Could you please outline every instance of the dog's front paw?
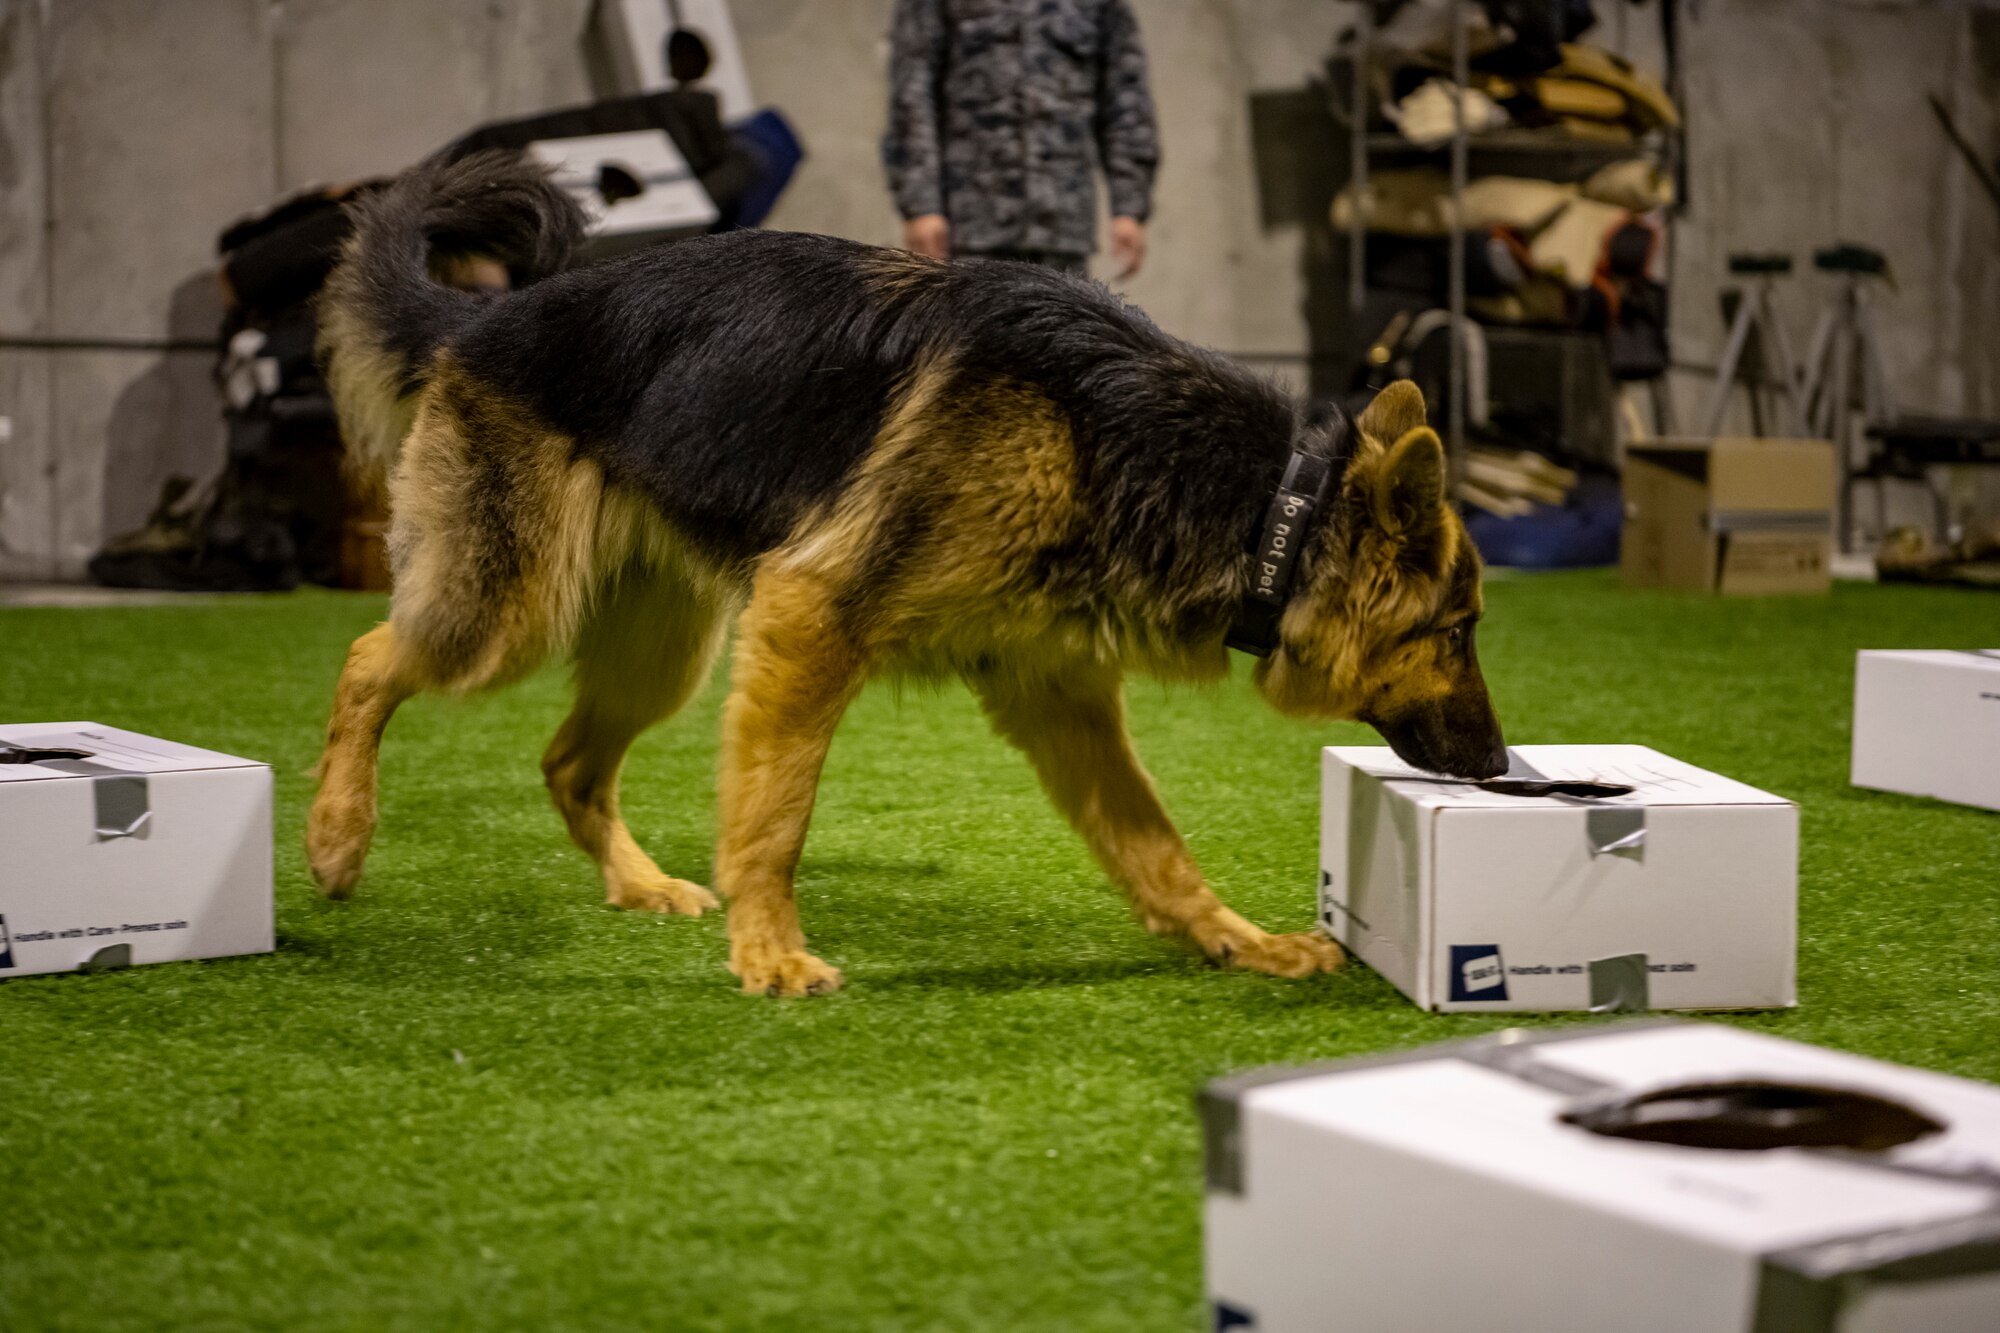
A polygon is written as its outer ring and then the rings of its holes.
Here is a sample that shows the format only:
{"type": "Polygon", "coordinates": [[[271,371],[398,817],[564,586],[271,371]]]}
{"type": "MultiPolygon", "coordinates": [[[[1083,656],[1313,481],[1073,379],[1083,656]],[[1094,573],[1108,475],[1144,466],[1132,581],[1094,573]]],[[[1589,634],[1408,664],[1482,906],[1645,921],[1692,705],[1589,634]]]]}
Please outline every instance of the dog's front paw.
{"type": "Polygon", "coordinates": [[[620,909],[697,917],[705,911],[719,908],[719,901],[710,890],[701,885],[662,874],[636,879],[622,879],[608,885],[607,902],[620,909]]]}
{"type": "Polygon", "coordinates": [[[740,977],[744,994],[783,997],[829,994],[838,989],[843,981],[840,971],[802,949],[783,949],[766,946],[740,946],[732,949],[730,970],[740,977]]]}
{"type": "Polygon", "coordinates": [[[1318,932],[1273,935],[1252,927],[1246,932],[1230,932],[1218,938],[1200,941],[1204,950],[1217,964],[1240,967],[1282,977],[1295,978],[1338,969],[1345,960],[1345,952],[1337,942],[1318,932]]]}

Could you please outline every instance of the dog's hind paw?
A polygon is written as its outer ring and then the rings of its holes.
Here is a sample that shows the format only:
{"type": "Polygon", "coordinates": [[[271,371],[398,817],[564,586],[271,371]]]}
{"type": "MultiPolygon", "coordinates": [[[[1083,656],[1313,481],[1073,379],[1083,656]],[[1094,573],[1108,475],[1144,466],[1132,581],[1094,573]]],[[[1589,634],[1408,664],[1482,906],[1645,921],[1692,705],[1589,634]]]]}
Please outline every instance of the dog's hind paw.
{"type": "Polygon", "coordinates": [[[743,993],[750,995],[793,997],[831,993],[840,987],[842,978],[839,970],[803,950],[780,951],[746,950],[731,960],[730,969],[741,979],[743,993]]]}
{"type": "Polygon", "coordinates": [[[337,900],[348,898],[362,873],[372,835],[372,815],[366,811],[359,813],[329,805],[316,805],[310,817],[307,840],[307,860],[312,877],[325,897],[337,900]]]}
{"type": "Polygon", "coordinates": [[[606,899],[611,905],[628,910],[697,917],[705,911],[718,908],[720,904],[715,895],[702,885],[660,874],[642,879],[620,881],[609,886],[606,899]]]}
{"type": "Polygon", "coordinates": [[[363,857],[357,854],[309,851],[308,858],[312,876],[323,896],[335,900],[344,900],[351,896],[354,886],[360,877],[363,857]]]}

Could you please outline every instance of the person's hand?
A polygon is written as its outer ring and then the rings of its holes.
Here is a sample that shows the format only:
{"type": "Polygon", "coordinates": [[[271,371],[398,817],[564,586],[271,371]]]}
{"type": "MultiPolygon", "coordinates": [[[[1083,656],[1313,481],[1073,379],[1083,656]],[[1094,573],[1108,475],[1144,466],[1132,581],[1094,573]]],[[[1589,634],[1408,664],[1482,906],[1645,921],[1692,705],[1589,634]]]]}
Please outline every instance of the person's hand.
{"type": "Polygon", "coordinates": [[[1118,267],[1117,280],[1129,279],[1139,272],[1145,259],[1147,244],[1145,224],[1135,217],[1118,216],[1111,219],[1111,254],[1118,267]]]}
{"type": "Polygon", "coordinates": [[[940,260],[949,259],[949,224],[945,215],[934,213],[916,216],[907,220],[904,229],[904,243],[906,248],[917,254],[940,260]]]}

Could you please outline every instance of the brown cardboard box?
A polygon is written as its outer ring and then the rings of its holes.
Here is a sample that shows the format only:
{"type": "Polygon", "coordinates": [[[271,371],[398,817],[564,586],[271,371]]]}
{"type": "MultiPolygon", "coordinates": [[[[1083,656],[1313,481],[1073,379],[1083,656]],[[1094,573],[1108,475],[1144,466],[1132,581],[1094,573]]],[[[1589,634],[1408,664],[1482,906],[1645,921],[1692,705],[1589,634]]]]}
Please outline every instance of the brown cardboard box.
{"type": "Polygon", "coordinates": [[[1732,594],[1821,593],[1828,591],[1836,481],[1832,445],[1822,440],[1714,439],[1662,439],[1628,447],[1623,481],[1626,512],[1622,544],[1623,579],[1629,585],[1689,588],[1732,594]]]}

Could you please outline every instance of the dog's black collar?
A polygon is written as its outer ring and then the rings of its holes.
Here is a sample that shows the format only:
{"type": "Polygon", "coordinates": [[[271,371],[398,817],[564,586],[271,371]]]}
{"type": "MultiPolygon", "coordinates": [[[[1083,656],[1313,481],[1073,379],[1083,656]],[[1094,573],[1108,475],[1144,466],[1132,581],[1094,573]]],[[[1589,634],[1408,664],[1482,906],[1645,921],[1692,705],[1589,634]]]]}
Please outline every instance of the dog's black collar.
{"type": "Polygon", "coordinates": [[[1298,557],[1324,507],[1327,494],[1345,470],[1346,455],[1343,448],[1328,457],[1293,451],[1252,547],[1249,582],[1225,642],[1228,646],[1257,656],[1266,656],[1278,645],[1280,621],[1290,593],[1298,557]]]}

